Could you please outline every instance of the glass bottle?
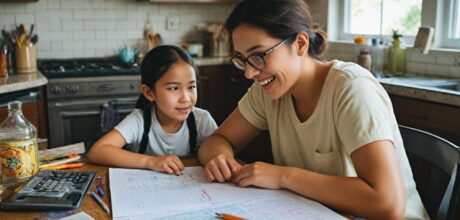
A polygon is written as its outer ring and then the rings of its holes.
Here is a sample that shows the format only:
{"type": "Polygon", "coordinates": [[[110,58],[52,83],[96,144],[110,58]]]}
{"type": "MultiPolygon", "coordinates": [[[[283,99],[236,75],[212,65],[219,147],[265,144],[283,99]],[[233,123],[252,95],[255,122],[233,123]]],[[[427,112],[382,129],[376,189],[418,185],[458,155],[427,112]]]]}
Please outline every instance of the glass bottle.
{"type": "Polygon", "coordinates": [[[400,39],[402,36],[399,32],[394,30],[392,43],[388,50],[387,62],[385,66],[385,73],[387,73],[391,75],[403,75],[405,74],[405,70],[406,58],[405,51],[401,46],[401,41],[400,39]]]}
{"type": "Polygon", "coordinates": [[[0,125],[0,175],[1,173],[0,183],[8,187],[14,187],[20,183],[25,182],[37,173],[39,169],[37,137],[37,132],[35,128],[23,115],[21,109],[22,103],[19,101],[8,102],[8,116],[0,125]]]}

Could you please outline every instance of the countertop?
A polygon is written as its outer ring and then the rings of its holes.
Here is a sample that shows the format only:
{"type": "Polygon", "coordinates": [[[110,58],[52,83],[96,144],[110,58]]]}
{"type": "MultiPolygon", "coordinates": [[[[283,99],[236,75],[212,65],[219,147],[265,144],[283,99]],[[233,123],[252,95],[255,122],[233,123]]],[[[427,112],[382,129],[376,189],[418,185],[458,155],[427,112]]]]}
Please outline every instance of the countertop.
{"type": "Polygon", "coordinates": [[[407,83],[389,82],[383,78],[382,79],[378,79],[387,92],[391,95],[396,95],[428,101],[460,107],[460,91],[456,91],[426,86],[420,86],[407,83]]]}
{"type": "Polygon", "coordinates": [[[38,87],[42,86],[47,84],[48,81],[46,77],[42,75],[38,70],[36,73],[22,74],[14,74],[10,75],[7,77],[0,77],[0,95],[12,92],[19,91],[31,88],[38,87]]]}

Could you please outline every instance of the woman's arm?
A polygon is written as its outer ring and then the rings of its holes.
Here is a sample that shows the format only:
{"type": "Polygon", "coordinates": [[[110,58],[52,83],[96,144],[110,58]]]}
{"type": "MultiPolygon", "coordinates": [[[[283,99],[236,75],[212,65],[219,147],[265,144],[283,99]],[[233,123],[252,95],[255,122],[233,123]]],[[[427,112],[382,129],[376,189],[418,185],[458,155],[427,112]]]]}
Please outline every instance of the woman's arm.
{"type": "Polygon", "coordinates": [[[234,181],[241,186],[247,186],[252,185],[267,188],[277,189],[284,188],[322,203],[341,212],[368,219],[402,219],[405,213],[406,201],[404,188],[395,149],[390,141],[377,141],[366,145],[353,152],[351,156],[357,173],[358,177],[343,177],[326,175],[313,172],[304,169],[292,167],[284,167],[261,163],[251,164],[241,168],[234,181]]]}
{"type": "Polygon", "coordinates": [[[239,170],[240,166],[234,158],[234,152],[238,152],[243,147],[251,141],[255,136],[261,132],[261,130],[249,123],[241,114],[237,107],[217,130],[202,143],[198,153],[198,160],[204,165],[205,174],[209,181],[214,181],[223,182],[232,178],[239,170]]]}
{"type": "Polygon", "coordinates": [[[88,154],[88,158],[91,163],[112,166],[131,168],[149,169],[162,172],[166,172],[170,174],[179,174],[184,168],[184,166],[180,159],[176,156],[154,156],[136,153],[122,149],[126,142],[123,136],[115,129],[105,135],[94,144],[88,154]]]}

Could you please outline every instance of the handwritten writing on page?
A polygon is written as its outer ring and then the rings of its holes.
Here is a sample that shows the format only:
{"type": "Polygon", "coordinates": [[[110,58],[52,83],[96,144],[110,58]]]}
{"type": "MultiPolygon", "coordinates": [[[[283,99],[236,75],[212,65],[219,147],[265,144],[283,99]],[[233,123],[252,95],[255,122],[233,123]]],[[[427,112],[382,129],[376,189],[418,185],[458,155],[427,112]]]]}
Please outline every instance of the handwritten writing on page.
{"type": "Polygon", "coordinates": [[[140,219],[215,219],[214,212],[229,212],[247,217],[251,219],[336,219],[343,218],[324,206],[318,203],[283,190],[271,190],[255,188],[241,188],[231,183],[218,184],[208,182],[203,175],[202,167],[187,167],[180,176],[176,176],[147,170],[109,168],[109,179],[113,214],[113,218],[118,220],[125,219],[135,220],[140,219]]]}

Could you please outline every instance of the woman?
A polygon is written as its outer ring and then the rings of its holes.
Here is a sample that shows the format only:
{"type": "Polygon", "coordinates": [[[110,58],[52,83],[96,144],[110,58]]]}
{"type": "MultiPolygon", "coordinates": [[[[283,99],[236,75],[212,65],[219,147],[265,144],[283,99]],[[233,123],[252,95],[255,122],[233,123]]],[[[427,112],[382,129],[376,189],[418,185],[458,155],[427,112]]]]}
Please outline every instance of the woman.
{"type": "Polygon", "coordinates": [[[327,46],[327,37],[323,31],[313,26],[307,6],[302,0],[273,0],[255,1],[247,0],[241,2],[227,19],[226,27],[231,37],[234,53],[232,60],[236,67],[244,71],[245,76],[255,82],[234,111],[227,119],[202,145],[199,151],[199,160],[205,167],[205,174],[209,181],[232,181],[242,187],[253,186],[271,189],[286,189],[322,203],[345,214],[371,219],[428,218],[418,195],[388,95],[371,73],[355,64],[338,61],[323,61],[320,56],[327,46]],[[275,165],[259,162],[242,166],[235,161],[234,155],[262,130],[269,130],[275,165]]]}

